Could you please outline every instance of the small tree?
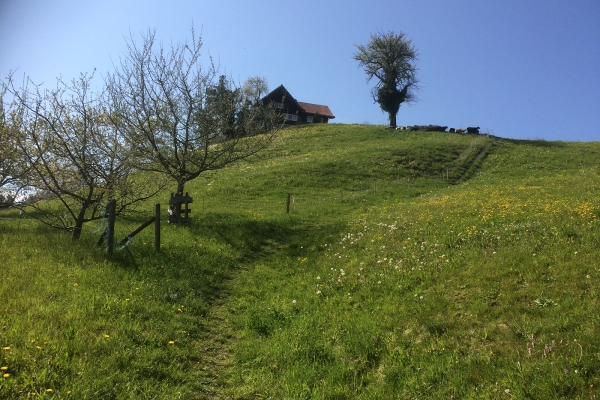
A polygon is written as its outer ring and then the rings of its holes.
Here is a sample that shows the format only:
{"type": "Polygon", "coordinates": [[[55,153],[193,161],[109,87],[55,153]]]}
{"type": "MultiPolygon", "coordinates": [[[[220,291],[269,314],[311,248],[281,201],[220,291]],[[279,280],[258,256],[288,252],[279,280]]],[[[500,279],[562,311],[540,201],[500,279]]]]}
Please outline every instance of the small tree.
{"type": "Polygon", "coordinates": [[[32,207],[34,211],[31,215],[50,226],[72,231],[72,239],[79,239],[83,223],[104,217],[104,205],[109,198],[117,200],[116,214],[122,214],[130,210],[139,202],[155,195],[163,186],[154,177],[136,174],[139,162],[107,114],[102,95],[94,93],[92,89],[93,74],[82,74],[79,78],[66,83],[59,79],[54,90],[42,90],[27,79],[19,90],[15,88],[13,78],[9,76],[9,90],[17,103],[15,122],[19,120],[19,126],[15,128],[23,134],[18,139],[18,151],[30,170],[28,183],[34,190],[34,197],[43,198],[50,201],[33,202],[23,206],[26,212],[32,207]]]}
{"type": "Polygon", "coordinates": [[[111,114],[127,139],[145,160],[142,168],[163,173],[176,182],[176,193],[183,193],[185,183],[196,178],[205,171],[219,169],[233,162],[252,156],[267,146],[275,136],[277,115],[268,108],[258,104],[247,109],[241,119],[238,115],[241,101],[239,91],[223,75],[215,82],[219,73],[212,62],[205,68],[201,67],[200,59],[202,43],[192,30],[191,42],[175,44],[166,49],[155,41],[155,31],[149,30],[142,38],[142,44],[137,44],[132,36],[127,42],[128,50],[112,74],[107,75],[106,80],[111,99],[111,114]]]}
{"type": "Polygon", "coordinates": [[[396,116],[402,103],[416,101],[415,92],[418,88],[417,69],[418,53],[410,40],[401,32],[397,34],[391,31],[372,35],[367,45],[356,45],[358,50],[353,57],[366,72],[368,83],[374,76],[378,81],[372,91],[372,95],[375,102],[379,104],[382,110],[388,113],[390,127],[396,128],[396,116]]]}
{"type": "Polygon", "coordinates": [[[242,90],[245,100],[251,104],[255,104],[259,102],[268,92],[268,84],[266,78],[259,76],[249,77],[244,83],[242,90]]]}

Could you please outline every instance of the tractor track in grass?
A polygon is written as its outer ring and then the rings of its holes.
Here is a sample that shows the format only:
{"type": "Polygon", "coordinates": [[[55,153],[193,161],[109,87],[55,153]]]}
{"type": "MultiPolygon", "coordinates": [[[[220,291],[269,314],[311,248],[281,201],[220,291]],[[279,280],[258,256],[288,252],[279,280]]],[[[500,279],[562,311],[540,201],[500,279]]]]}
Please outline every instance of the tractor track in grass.
{"type": "Polygon", "coordinates": [[[233,355],[229,346],[234,339],[229,320],[229,312],[226,303],[229,296],[229,289],[224,289],[219,297],[215,301],[203,322],[203,327],[206,337],[200,348],[201,353],[201,361],[199,365],[202,389],[194,395],[195,399],[209,400],[222,399],[222,392],[227,386],[227,382],[229,381],[228,372],[233,361],[233,355]]]}
{"type": "Polygon", "coordinates": [[[485,144],[479,152],[473,159],[470,163],[468,167],[465,171],[454,183],[459,184],[470,174],[472,169],[479,160],[484,156],[488,154],[488,149],[494,144],[498,142],[500,138],[494,136],[494,140],[485,144]]]}

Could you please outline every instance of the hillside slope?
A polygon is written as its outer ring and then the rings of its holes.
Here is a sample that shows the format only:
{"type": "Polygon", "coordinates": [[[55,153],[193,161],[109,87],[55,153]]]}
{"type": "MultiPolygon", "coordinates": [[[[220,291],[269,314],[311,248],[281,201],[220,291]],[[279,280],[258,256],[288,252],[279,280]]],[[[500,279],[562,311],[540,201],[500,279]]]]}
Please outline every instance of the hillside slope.
{"type": "MultiPolygon", "coordinates": [[[[129,246],[110,259],[94,247],[96,226],[88,226],[81,243],[71,243],[64,234],[48,230],[29,220],[0,220],[0,248],[5,263],[0,288],[0,360],[5,376],[0,382],[0,396],[18,398],[31,393],[78,398],[434,398],[589,398],[600,384],[600,340],[597,336],[600,274],[597,227],[600,144],[501,140],[480,135],[391,131],[382,127],[332,124],[286,129],[261,158],[206,174],[187,187],[194,200],[191,225],[163,227],[161,253],[152,252],[152,231],[143,231],[129,246]]],[[[137,223],[119,220],[117,237],[125,236],[137,223]]]]}

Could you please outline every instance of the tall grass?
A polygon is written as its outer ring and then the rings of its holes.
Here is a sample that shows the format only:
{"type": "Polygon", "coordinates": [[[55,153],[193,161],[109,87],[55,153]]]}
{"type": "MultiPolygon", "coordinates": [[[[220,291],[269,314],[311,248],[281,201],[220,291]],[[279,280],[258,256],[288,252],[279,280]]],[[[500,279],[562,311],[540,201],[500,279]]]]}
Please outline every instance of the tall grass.
{"type": "MultiPolygon", "coordinates": [[[[600,377],[600,341],[595,332],[598,322],[598,180],[599,144],[500,140],[483,136],[430,133],[399,133],[373,126],[317,125],[284,130],[271,150],[261,158],[204,176],[189,187],[194,221],[186,226],[163,225],[162,252],[153,252],[151,232],[143,232],[111,259],[93,245],[97,236],[89,226],[80,244],[28,220],[0,220],[0,247],[4,264],[0,289],[0,364],[2,368],[1,397],[112,398],[537,398],[589,398],[595,396],[600,377]],[[491,142],[483,158],[472,164],[476,156],[491,142]],[[291,193],[290,214],[286,214],[286,194],[291,193]]],[[[135,222],[118,221],[119,238],[134,228],[135,222]]]]}

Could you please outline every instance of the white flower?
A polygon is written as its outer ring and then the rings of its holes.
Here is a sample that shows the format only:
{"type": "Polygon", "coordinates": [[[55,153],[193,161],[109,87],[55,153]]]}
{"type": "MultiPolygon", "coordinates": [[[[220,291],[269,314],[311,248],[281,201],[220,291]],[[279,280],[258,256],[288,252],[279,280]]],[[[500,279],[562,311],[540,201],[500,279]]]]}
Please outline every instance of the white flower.
{"type": "Polygon", "coordinates": [[[296,304],[296,300],[293,300],[292,303],[295,304],[296,304]]]}

